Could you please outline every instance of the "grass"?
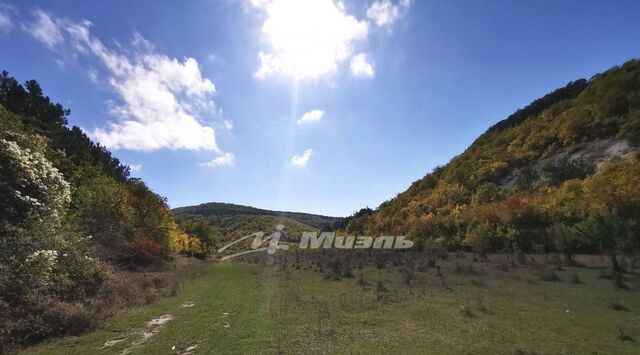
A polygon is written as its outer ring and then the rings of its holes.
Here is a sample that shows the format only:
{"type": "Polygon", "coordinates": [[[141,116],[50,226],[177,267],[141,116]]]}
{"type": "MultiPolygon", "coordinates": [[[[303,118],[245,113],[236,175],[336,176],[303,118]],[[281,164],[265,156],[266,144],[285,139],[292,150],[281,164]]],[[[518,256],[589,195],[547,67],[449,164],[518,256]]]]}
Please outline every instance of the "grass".
{"type": "MultiPolygon", "coordinates": [[[[544,282],[535,271],[522,267],[502,271],[496,264],[474,263],[474,274],[456,272],[458,260],[440,262],[448,290],[432,268],[417,273],[409,286],[404,281],[401,267],[354,269],[355,278],[338,281],[327,280],[321,274],[310,271],[225,262],[211,265],[203,275],[189,282],[178,296],[163,298],[155,304],[136,308],[118,314],[101,330],[79,337],[59,339],[23,351],[27,354],[76,354],[99,353],[168,354],[182,352],[190,346],[198,345],[192,353],[246,354],[251,353],[426,353],[449,354],[472,353],[502,354],[527,353],[568,353],[639,354],[640,344],[620,339],[619,327],[629,336],[640,342],[640,299],[637,292],[616,290],[611,280],[602,279],[598,269],[568,267],[556,272],[562,281],[544,282]],[[150,320],[167,314],[174,316],[156,334],[137,346],[133,345],[150,320]],[[613,302],[625,305],[630,311],[622,312],[609,308],[613,302]],[[115,339],[126,340],[101,350],[105,342],[115,339]],[[577,275],[583,284],[571,283],[572,275],[577,275]],[[377,290],[378,281],[384,285],[385,291],[377,290]],[[357,285],[364,279],[368,285],[357,285]],[[180,307],[191,302],[193,307],[180,307]]],[[[628,282],[635,291],[640,285],[636,276],[628,282]]]]}

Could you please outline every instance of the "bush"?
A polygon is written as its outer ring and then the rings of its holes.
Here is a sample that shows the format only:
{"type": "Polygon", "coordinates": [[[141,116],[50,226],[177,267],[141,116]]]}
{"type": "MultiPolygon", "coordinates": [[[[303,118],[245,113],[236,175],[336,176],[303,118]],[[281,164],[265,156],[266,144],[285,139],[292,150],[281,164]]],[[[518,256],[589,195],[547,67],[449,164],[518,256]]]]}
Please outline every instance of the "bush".
{"type": "Polygon", "coordinates": [[[625,312],[629,311],[629,309],[623,305],[618,302],[613,302],[609,303],[609,308],[618,311],[625,311],[625,312]]]}
{"type": "Polygon", "coordinates": [[[540,278],[542,281],[553,282],[558,282],[562,281],[562,280],[553,269],[546,269],[541,272],[540,278]]]}
{"type": "Polygon", "coordinates": [[[576,284],[584,284],[584,282],[577,276],[579,275],[574,274],[571,278],[571,283],[576,284]]]}

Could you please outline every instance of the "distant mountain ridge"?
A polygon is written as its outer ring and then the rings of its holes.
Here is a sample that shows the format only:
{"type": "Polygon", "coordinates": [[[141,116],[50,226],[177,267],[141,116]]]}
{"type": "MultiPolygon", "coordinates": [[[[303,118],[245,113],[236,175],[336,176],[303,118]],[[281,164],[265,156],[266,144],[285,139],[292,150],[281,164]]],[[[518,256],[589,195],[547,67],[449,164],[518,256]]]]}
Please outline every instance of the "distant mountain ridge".
{"type": "Polygon", "coordinates": [[[341,222],[345,218],[339,217],[326,216],[299,212],[277,211],[262,209],[254,207],[228,203],[211,202],[193,206],[188,206],[176,208],[172,210],[173,214],[179,219],[187,219],[199,216],[203,217],[222,216],[234,216],[239,215],[284,217],[289,218],[303,224],[320,229],[330,228],[330,226],[341,222]]]}

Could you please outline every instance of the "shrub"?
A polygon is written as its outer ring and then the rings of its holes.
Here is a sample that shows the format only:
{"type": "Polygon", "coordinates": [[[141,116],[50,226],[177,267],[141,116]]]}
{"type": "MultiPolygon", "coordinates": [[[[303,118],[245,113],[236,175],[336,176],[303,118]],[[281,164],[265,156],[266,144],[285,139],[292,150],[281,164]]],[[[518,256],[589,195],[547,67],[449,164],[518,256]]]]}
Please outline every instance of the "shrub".
{"type": "Polygon", "coordinates": [[[472,310],[468,305],[461,305],[459,308],[462,315],[466,317],[472,318],[476,316],[475,315],[472,310]]]}
{"type": "Polygon", "coordinates": [[[584,283],[579,277],[577,274],[574,274],[571,279],[571,283],[576,284],[584,284],[584,283]]]}
{"type": "Polygon", "coordinates": [[[609,308],[618,311],[629,311],[629,309],[623,305],[618,302],[613,302],[609,303],[609,308]]]}
{"type": "Polygon", "coordinates": [[[549,269],[545,269],[541,271],[540,278],[542,281],[553,282],[558,282],[563,280],[556,274],[555,270],[549,269]]]}
{"type": "Polygon", "coordinates": [[[159,260],[162,250],[160,245],[156,241],[151,238],[143,236],[140,236],[135,239],[133,243],[134,249],[136,256],[138,262],[144,264],[151,264],[159,260]]]}

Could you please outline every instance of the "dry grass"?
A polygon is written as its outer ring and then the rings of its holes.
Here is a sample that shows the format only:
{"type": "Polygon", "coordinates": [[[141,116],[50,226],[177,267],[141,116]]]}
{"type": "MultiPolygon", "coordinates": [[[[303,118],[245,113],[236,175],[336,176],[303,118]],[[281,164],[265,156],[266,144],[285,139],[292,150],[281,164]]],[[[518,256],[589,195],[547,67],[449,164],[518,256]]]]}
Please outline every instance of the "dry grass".
{"type": "Polygon", "coordinates": [[[102,290],[94,297],[78,301],[55,299],[38,299],[26,302],[20,307],[13,307],[0,303],[0,353],[8,352],[19,347],[36,343],[45,339],[58,336],[79,335],[102,326],[107,319],[118,312],[131,307],[150,304],[164,296],[175,296],[180,290],[184,281],[199,275],[205,268],[205,263],[184,258],[178,258],[160,270],[153,270],[135,272],[112,269],[102,290]]]}

